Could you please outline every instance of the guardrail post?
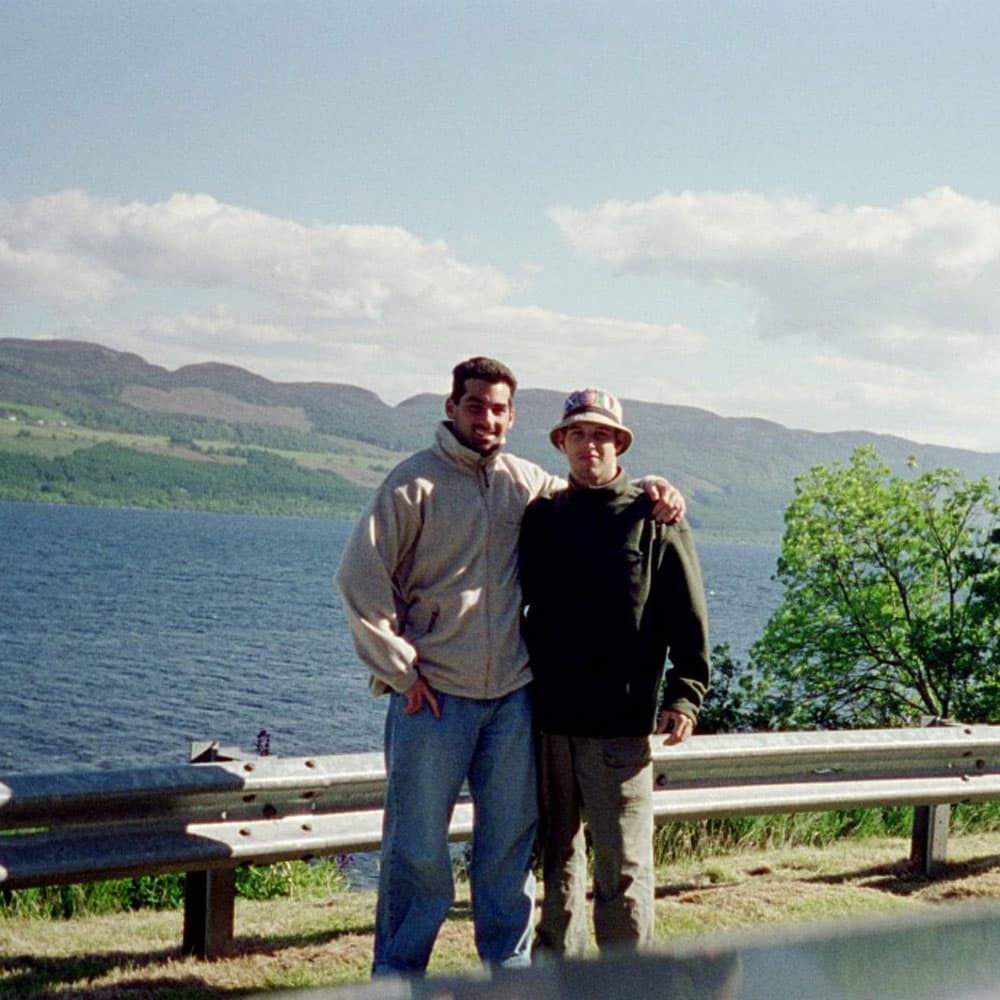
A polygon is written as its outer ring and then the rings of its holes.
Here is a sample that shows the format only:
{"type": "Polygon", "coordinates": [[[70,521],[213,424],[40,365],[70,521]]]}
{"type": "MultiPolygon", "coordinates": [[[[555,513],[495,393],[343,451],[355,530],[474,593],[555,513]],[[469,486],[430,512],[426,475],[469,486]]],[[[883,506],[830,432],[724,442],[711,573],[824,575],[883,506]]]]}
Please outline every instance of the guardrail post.
{"type": "Polygon", "coordinates": [[[205,958],[223,957],[233,950],[235,894],[235,869],[216,869],[218,870],[190,872],[185,875],[185,900],[183,942],[182,948],[185,953],[205,958]]]}
{"type": "Polygon", "coordinates": [[[950,820],[950,807],[947,803],[942,805],[914,806],[911,846],[911,860],[919,865],[924,876],[932,877],[940,873],[946,862],[947,848],[950,820]]]}
{"type": "MultiPolygon", "coordinates": [[[[914,806],[911,842],[911,861],[919,865],[921,872],[928,877],[932,877],[940,873],[946,863],[947,845],[950,822],[950,804],[914,806]]],[[[937,727],[955,725],[953,721],[933,716],[922,716],[921,723],[923,727],[937,727]]]]}
{"type": "MultiPolygon", "coordinates": [[[[185,876],[184,895],[184,919],[182,948],[185,953],[205,958],[222,957],[233,950],[235,898],[235,867],[212,870],[187,872],[185,876]]],[[[190,763],[198,763],[233,759],[228,754],[221,752],[217,742],[191,744],[190,763]]]]}

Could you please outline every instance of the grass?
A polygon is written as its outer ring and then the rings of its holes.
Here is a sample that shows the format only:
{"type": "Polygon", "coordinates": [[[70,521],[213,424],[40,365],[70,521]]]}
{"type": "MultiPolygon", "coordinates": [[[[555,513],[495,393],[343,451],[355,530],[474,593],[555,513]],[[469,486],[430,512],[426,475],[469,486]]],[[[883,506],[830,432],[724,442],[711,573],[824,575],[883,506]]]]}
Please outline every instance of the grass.
{"type": "Polygon", "coordinates": [[[374,489],[382,482],[389,471],[409,453],[395,452],[372,445],[331,436],[331,446],[338,450],[326,452],[280,451],[274,448],[275,453],[288,458],[304,468],[333,472],[354,484],[374,489]]]}
{"type": "Polygon", "coordinates": [[[44,425],[11,422],[6,420],[0,420],[0,448],[10,451],[36,455],[49,459],[66,455],[102,442],[110,442],[137,449],[167,446],[167,437],[157,437],[111,431],[97,431],[47,418],[44,425]]]}
{"type": "MultiPolygon", "coordinates": [[[[0,919],[0,998],[73,996],[74,1000],[133,1000],[154,995],[162,1000],[208,1000],[250,992],[340,985],[367,980],[371,954],[373,894],[365,892],[337,892],[325,896],[305,892],[280,900],[237,902],[235,955],[208,963],[181,955],[179,947],[183,920],[181,912],[148,910],[60,920],[16,915],[0,919]]],[[[665,943],[723,932],[907,914],[966,901],[1000,900],[1000,832],[953,835],[949,842],[949,863],[943,875],[931,881],[921,877],[906,861],[910,842],[904,837],[851,838],[820,846],[728,849],[702,857],[676,858],[658,870],[656,939],[665,943]]],[[[477,967],[466,883],[459,883],[459,894],[435,948],[430,974],[470,973],[477,967]]]]}
{"type": "MultiPolygon", "coordinates": [[[[53,459],[104,442],[109,442],[140,451],[198,461],[233,462],[239,460],[226,456],[235,447],[232,441],[198,439],[192,442],[194,448],[171,444],[167,437],[84,427],[67,420],[58,411],[19,404],[5,404],[0,399],[0,407],[16,408],[23,416],[16,422],[0,418],[0,449],[53,459]]],[[[408,454],[334,435],[325,435],[330,451],[295,451],[273,447],[256,446],[256,450],[268,452],[289,459],[306,470],[336,472],[351,483],[368,488],[379,485],[389,470],[408,454]]],[[[253,445],[238,446],[251,451],[253,445]]]]}

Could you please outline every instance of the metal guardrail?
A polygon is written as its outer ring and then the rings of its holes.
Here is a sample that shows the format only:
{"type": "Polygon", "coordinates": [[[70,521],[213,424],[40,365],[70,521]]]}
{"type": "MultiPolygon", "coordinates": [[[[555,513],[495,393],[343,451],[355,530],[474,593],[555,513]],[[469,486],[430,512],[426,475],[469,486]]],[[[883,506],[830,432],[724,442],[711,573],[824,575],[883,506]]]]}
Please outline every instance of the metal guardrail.
{"type": "MultiPolygon", "coordinates": [[[[232,946],[234,873],[236,866],[374,850],[380,846],[385,776],[381,753],[290,758],[215,759],[205,763],[111,770],[0,775],[0,890],[177,871],[189,873],[185,925],[185,948],[201,954],[221,954],[232,946]]],[[[953,726],[906,730],[877,730],[697,736],[680,745],[654,751],[656,822],[714,817],[898,805],[916,806],[913,854],[929,875],[944,862],[949,803],[1000,799],[1000,726],[953,726]]],[[[472,828],[472,804],[463,800],[456,808],[450,832],[452,840],[468,839],[472,828]]]]}
{"type": "Polygon", "coordinates": [[[654,810],[659,821],[799,811],[820,811],[841,808],[985,801],[1000,797],[1000,726],[936,726],[927,728],[754,734],[696,737],[676,747],[660,749],[655,755],[656,787],[654,810]]]}

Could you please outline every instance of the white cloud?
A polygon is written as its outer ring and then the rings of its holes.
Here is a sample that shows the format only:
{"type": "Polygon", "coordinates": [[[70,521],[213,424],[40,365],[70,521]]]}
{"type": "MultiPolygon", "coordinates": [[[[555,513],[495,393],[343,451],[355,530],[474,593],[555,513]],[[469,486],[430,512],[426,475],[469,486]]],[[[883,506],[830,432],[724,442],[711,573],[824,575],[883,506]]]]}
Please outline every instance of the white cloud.
{"type": "Polygon", "coordinates": [[[1000,332],[1000,206],[965,197],[946,187],[888,208],[838,205],[825,210],[809,199],[767,196],[746,192],[668,192],[644,202],[609,201],[585,211],[561,205],[550,209],[550,217],[575,249],[619,272],[683,274],[706,285],[746,287],[760,297],[754,328],[762,335],[794,338],[811,335],[862,357],[890,359],[915,368],[947,362],[955,353],[980,350],[1000,332]]]}
{"type": "Polygon", "coordinates": [[[115,344],[168,366],[215,359],[242,365],[275,378],[360,382],[392,400],[423,390],[456,360],[470,353],[494,353],[540,370],[540,363],[558,364],[570,350],[597,360],[606,348],[621,350],[633,344],[684,352],[699,351],[704,339],[681,326],[562,314],[536,306],[516,307],[508,303],[514,285],[498,269],[461,262],[441,241],[427,241],[400,227],[377,225],[306,225],[220,202],[207,195],[178,194],[153,204],[97,198],[82,191],[66,191],[16,204],[0,200],[0,283],[11,300],[60,311],[60,336],[73,328],[113,335],[115,344]]]}
{"type": "Polygon", "coordinates": [[[58,306],[73,306],[82,303],[105,303],[113,298],[118,282],[115,273],[107,268],[82,261],[70,254],[37,247],[23,248],[0,235],[0,288],[8,300],[18,298],[58,306]]]}
{"type": "Polygon", "coordinates": [[[998,451],[995,432],[996,422],[995,387],[1000,368],[996,358],[963,370],[959,378],[942,377],[940,373],[856,358],[832,352],[794,357],[775,344],[768,346],[761,367],[724,382],[688,390],[685,401],[729,415],[753,415],[777,421],[785,426],[820,431],[864,430],[892,434],[920,442],[977,450],[998,451]]]}
{"type": "MultiPolygon", "coordinates": [[[[94,198],[81,191],[69,191],[15,205],[0,201],[0,232],[21,264],[21,276],[12,273],[7,284],[32,297],[48,287],[46,262],[53,257],[81,275],[98,274],[106,279],[98,294],[86,295],[87,284],[78,280],[78,301],[104,302],[111,286],[125,280],[149,281],[201,288],[237,289],[281,301],[315,317],[376,322],[411,307],[426,310],[476,309],[500,301],[507,292],[507,280],[494,269],[470,267],[452,257],[443,244],[423,241],[398,227],[333,225],[307,226],[216,201],[211,196],[179,194],[157,204],[129,203],[94,198]]],[[[53,302],[66,299],[53,288],[53,302]]]]}

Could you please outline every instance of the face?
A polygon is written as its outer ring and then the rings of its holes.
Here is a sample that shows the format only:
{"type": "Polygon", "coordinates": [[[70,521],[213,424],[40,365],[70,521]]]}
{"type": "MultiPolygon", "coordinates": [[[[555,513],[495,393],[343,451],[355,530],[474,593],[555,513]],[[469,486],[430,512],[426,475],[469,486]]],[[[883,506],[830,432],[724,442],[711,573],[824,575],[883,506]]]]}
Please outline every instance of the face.
{"type": "Polygon", "coordinates": [[[571,426],[561,433],[560,448],[567,458],[572,479],[585,486],[603,486],[615,478],[618,468],[617,459],[622,441],[621,435],[612,428],[598,423],[582,422],[571,426]]]}
{"type": "Polygon", "coordinates": [[[468,447],[483,455],[489,454],[502,444],[507,431],[514,425],[514,413],[510,386],[503,382],[492,383],[477,379],[468,379],[463,394],[457,403],[449,397],[446,403],[446,412],[453,425],[457,437],[468,447]]]}

